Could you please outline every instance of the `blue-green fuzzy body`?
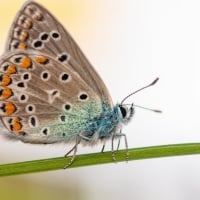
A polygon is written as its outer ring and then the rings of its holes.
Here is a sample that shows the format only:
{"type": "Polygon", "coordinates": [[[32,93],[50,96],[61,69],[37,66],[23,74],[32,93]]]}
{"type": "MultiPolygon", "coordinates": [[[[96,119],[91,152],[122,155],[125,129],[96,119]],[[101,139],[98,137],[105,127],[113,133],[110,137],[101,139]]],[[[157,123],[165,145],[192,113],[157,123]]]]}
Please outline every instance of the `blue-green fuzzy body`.
{"type": "Polygon", "coordinates": [[[112,133],[118,125],[122,120],[122,117],[120,112],[118,106],[116,106],[112,109],[106,104],[101,105],[95,102],[89,102],[91,103],[86,103],[77,108],[71,109],[70,113],[61,115],[65,121],[55,124],[49,125],[50,131],[49,139],[55,139],[55,142],[59,141],[63,141],[67,142],[75,139],[77,135],[82,136],[85,141],[89,143],[92,143],[99,139],[102,140],[107,139],[111,137],[112,133]]]}
{"type": "Polygon", "coordinates": [[[111,137],[112,133],[120,123],[122,121],[122,117],[120,112],[119,114],[119,110],[118,106],[116,106],[112,109],[107,109],[102,112],[100,116],[97,117],[87,121],[86,126],[84,132],[85,132],[84,136],[90,138],[94,138],[92,137],[96,134],[98,139],[103,139],[101,140],[107,139],[111,137]]]}

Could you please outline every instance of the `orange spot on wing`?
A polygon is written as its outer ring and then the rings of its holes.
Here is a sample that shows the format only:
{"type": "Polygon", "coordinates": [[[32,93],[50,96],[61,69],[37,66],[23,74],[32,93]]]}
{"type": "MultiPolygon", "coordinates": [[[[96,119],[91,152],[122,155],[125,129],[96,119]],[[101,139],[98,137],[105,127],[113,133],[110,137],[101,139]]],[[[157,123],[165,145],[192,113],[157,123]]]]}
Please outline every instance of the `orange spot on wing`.
{"type": "Polygon", "coordinates": [[[19,39],[22,41],[26,41],[29,35],[28,36],[28,32],[24,31],[23,31],[20,36],[19,39]]]}
{"type": "Polygon", "coordinates": [[[4,88],[2,91],[1,98],[4,100],[10,98],[13,94],[12,90],[9,88],[4,88]]]}
{"type": "Polygon", "coordinates": [[[7,115],[11,115],[12,114],[17,110],[15,105],[13,103],[9,102],[5,103],[5,111],[7,115]]]}
{"type": "Polygon", "coordinates": [[[21,61],[20,66],[23,68],[30,68],[32,66],[32,62],[30,58],[26,56],[27,57],[22,58],[21,61]]]}
{"type": "Polygon", "coordinates": [[[2,81],[1,82],[1,86],[8,86],[12,81],[13,80],[9,77],[11,76],[5,75],[4,74],[2,81]]]}
{"type": "Polygon", "coordinates": [[[42,14],[38,12],[37,12],[32,16],[33,18],[34,19],[38,21],[41,21],[43,18],[42,14]]]}
{"type": "Polygon", "coordinates": [[[19,44],[18,48],[22,50],[26,49],[26,43],[23,43],[23,42],[19,44]]]}
{"type": "Polygon", "coordinates": [[[31,29],[33,25],[33,23],[29,20],[27,19],[24,24],[24,27],[28,29],[31,29]]]}
{"type": "Polygon", "coordinates": [[[31,20],[31,19],[24,15],[21,15],[18,20],[17,23],[19,25],[23,27],[23,28],[30,29],[32,28],[33,24],[31,20]]]}
{"type": "Polygon", "coordinates": [[[21,118],[17,117],[15,119],[14,117],[13,124],[11,126],[11,130],[14,131],[18,132],[19,131],[22,129],[22,125],[20,121],[20,119],[21,118]]]}
{"type": "Polygon", "coordinates": [[[5,73],[9,74],[13,74],[16,73],[17,70],[16,69],[15,65],[11,64],[10,64],[5,72],[5,73]]]}
{"type": "Polygon", "coordinates": [[[36,57],[36,62],[42,64],[46,64],[48,61],[48,59],[44,56],[40,56],[36,57]]]}

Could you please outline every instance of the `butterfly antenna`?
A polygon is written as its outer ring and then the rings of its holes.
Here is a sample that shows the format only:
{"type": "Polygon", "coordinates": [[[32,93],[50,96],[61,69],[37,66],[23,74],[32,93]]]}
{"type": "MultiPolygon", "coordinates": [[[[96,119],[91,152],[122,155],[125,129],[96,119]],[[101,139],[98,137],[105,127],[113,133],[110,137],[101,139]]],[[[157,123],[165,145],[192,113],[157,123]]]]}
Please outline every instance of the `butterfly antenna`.
{"type": "Polygon", "coordinates": [[[135,91],[127,96],[121,101],[121,106],[123,103],[123,102],[131,96],[138,92],[147,88],[154,85],[159,79],[158,76],[154,81],[146,86],[143,87],[135,91]]]}
{"type": "Polygon", "coordinates": [[[137,105],[134,105],[134,107],[136,107],[147,110],[152,111],[158,113],[162,113],[162,111],[157,109],[153,109],[141,106],[137,105]]]}

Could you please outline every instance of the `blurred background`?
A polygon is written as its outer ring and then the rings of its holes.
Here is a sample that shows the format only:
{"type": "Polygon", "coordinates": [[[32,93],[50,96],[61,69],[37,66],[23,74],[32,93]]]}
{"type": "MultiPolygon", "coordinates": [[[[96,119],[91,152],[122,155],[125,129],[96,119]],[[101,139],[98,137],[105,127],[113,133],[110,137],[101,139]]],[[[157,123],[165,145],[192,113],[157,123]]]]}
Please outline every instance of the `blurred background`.
{"type": "MultiPolygon", "coordinates": [[[[158,76],[160,80],[155,86],[135,95],[128,101],[143,106],[161,109],[164,114],[158,114],[137,108],[134,118],[130,124],[124,128],[123,132],[127,134],[130,148],[157,145],[196,142],[200,142],[200,125],[198,116],[200,111],[200,0],[170,0],[166,1],[154,0],[54,0],[37,0],[44,6],[53,13],[72,35],[105,82],[115,103],[119,102],[128,94],[149,83],[158,76]]],[[[20,200],[48,199],[71,200],[129,199],[142,200],[198,200],[200,195],[199,187],[200,183],[200,155],[176,157],[134,161],[121,163],[55,171],[43,173],[23,175],[11,177],[0,178],[0,198],[20,200]]],[[[19,141],[7,141],[1,134],[0,139],[0,163],[18,162],[22,161],[63,156],[71,147],[62,144],[54,145],[39,145],[25,144],[19,141]]],[[[21,0],[7,0],[0,3],[0,49],[2,54],[8,31],[17,12],[25,1],[21,0]]],[[[79,153],[89,153],[100,151],[101,145],[93,148],[79,147],[79,153]]],[[[109,144],[105,150],[110,150],[109,144]]]]}

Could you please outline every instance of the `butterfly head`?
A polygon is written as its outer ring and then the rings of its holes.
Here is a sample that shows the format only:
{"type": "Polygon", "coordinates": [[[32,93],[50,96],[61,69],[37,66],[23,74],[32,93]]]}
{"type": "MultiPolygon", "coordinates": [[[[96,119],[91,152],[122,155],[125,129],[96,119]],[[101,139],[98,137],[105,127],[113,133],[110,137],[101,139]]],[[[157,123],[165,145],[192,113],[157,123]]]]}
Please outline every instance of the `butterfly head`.
{"type": "Polygon", "coordinates": [[[119,104],[118,106],[122,116],[122,121],[125,123],[129,122],[132,118],[134,114],[134,105],[132,104],[119,104]]]}

